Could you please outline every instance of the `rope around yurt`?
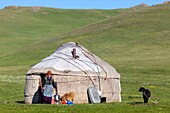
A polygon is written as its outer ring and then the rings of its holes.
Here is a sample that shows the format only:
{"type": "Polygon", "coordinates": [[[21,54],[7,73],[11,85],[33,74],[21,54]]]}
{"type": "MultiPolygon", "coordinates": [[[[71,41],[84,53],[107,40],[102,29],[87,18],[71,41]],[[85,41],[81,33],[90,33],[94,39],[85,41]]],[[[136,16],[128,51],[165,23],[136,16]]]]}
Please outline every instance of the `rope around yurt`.
{"type": "MultiPolygon", "coordinates": [[[[75,65],[69,61],[65,58],[60,57],[58,56],[54,56],[60,58],[65,61],[71,64],[79,69],[87,75],[92,82],[94,86],[95,85],[93,79],[92,79],[90,75],[89,77],[89,74],[87,70],[83,71],[85,70],[83,70],[79,67],[75,65]]],[[[61,53],[64,55],[66,54],[61,53]]],[[[70,55],[65,55],[68,56],[70,55]]],[[[78,64],[78,63],[77,62],[77,64],[78,64]]]]}

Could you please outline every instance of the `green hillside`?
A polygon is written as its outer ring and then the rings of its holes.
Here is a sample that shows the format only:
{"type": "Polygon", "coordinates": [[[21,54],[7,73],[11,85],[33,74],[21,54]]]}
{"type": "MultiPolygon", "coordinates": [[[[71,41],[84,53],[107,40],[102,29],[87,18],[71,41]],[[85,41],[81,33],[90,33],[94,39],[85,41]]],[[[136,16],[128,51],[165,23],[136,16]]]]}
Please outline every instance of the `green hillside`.
{"type": "Polygon", "coordinates": [[[91,112],[95,113],[112,112],[114,107],[114,112],[159,112],[168,113],[169,109],[170,77],[168,76],[170,73],[170,21],[170,4],[163,4],[150,7],[140,8],[137,7],[129,9],[103,10],[84,10],[58,9],[41,7],[34,11],[33,7],[26,7],[8,8],[0,10],[0,19],[1,23],[0,30],[0,46],[1,50],[0,59],[0,75],[1,79],[0,86],[0,108],[5,112],[22,112],[22,108],[25,107],[25,112],[29,112],[29,110],[36,112],[45,112],[47,107],[53,108],[51,112],[57,111],[72,112],[80,112],[84,113],[91,112]],[[31,66],[39,62],[39,61],[52,53],[62,44],[70,41],[74,41],[79,43],[95,54],[109,63],[121,74],[122,98],[123,103],[114,103],[91,105],[74,105],[74,107],[58,106],[60,107],[44,105],[24,105],[19,103],[23,103],[23,92],[25,80],[25,74],[31,66]],[[148,105],[142,105],[142,95],[137,91],[140,86],[144,86],[150,89],[152,93],[151,100],[148,105]],[[154,100],[158,100],[158,104],[154,104],[154,100]],[[12,108],[9,110],[3,110],[3,108],[12,108]],[[85,111],[88,107],[89,111],[85,111]],[[18,111],[13,108],[18,108],[18,111]]]}
{"type": "Polygon", "coordinates": [[[27,60],[29,62],[32,61],[32,57],[39,60],[44,57],[44,54],[49,55],[49,52],[50,53],[56,49],[57,45],[55,44],[53,50],[52,48],[51,50],[51,45],[53,41],[53,39],[57,40],[61,39],[59,36],[68,32],[72,31],[73,29],[77,29],[83,26],[100,21],[109,17],[114,16],[120,13],[118,10],[72,10],[56,9],[39,7],[42,8],[37,11],[33,11],[33,8],[29,7],[28,8],[24,7],[19,7],[16,9],[6,9],[0,10],[0,20],[2,24],[0,27],[0,39],[1,37],[0,48],[2,49],[0,57],[1,57],[4,62],[0,64],[0,65],[5,66],[22,65],[23,63],[27,65],[23,60],[27,60]],[[38,55],[42,55],[42,57],[37,56],[36,58],[34,56],[30,56],[29,50],[34,53],[34,52],[38,55]],[[39,46],[39,42],[41,42],[44,41],[45,43],[43,43],[41,47],[36,47],[39,46]],[[46,51],[42,51],[43,48],[48,49],[49,46],[50,48],[50,49],[46,51]],[[36,48],[40,49],[40,51],[33,51],[32,50],[36,48]],[[51,41],[50,42],[46,44],[47,39],[51,41]],[[29,57],[30,61],[29,60],[25,57],[29,57]],[[11,61],[12,57],[12,60],[16,60],[18,61],[11,61]],[[11,63],[7,60],[10,59],[11,63]],[[44,53],[38,53],[40,52],[46,52],[44,53]],[[25,53],[26,54],[21,54],[21,53],[25,53]],[[18,56],[20,57],[22,58],[18,58],[18,56]],[[25,55],[23,56],[20,55],[25,55]],[[15,58],[16,55],[16,59],[15,58]]]}

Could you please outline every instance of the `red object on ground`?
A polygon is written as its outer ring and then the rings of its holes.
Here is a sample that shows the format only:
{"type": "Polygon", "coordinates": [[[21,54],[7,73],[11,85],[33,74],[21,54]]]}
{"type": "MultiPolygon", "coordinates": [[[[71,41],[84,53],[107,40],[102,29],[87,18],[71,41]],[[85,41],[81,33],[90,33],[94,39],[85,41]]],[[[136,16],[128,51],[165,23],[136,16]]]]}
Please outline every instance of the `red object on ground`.
{"type": "Polygon", "coordinates": [[[63,103],[61,104],[67,104],[67,101],[65,100],[61,102],[63,103]]]}

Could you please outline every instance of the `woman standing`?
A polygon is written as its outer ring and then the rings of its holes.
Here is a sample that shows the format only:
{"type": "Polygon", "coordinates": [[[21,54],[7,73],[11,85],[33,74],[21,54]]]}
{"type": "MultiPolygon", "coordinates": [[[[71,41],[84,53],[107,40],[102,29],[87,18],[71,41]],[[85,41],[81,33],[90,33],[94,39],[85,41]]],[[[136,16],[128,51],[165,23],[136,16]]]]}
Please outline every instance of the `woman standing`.
{"type": "Polygon", "coordinates": [[[52,96],[53,92],[53,88],[55,88],[56,89],[56,93],[57,93],[57,85],[58,84],[54,83],[54,79],[52,77],[52,72],[51,71],[47,71],[46,77],[44,79],[42,83],[41,88],[43,95],[43,103],[50,104],[51,104],[52,96]]]}

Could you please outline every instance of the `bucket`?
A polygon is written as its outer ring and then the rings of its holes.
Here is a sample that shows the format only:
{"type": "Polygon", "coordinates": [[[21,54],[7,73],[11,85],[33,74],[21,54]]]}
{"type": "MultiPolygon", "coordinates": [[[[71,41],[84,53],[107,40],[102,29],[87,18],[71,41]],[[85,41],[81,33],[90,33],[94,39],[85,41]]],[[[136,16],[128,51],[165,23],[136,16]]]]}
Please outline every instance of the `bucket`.
{"type": "Polygon", "coordinates": [[[52,97],[51,104],[56,104],[55,99],[54,101],[54,97],[53,99],[52,97]]]}
{"type": "Polygon", "coordinates": [[[58,104],[60,103],[60,95],[54,95],[54,99],[57,105],[58,104]]]}

